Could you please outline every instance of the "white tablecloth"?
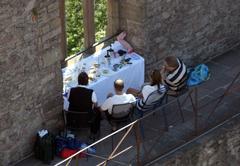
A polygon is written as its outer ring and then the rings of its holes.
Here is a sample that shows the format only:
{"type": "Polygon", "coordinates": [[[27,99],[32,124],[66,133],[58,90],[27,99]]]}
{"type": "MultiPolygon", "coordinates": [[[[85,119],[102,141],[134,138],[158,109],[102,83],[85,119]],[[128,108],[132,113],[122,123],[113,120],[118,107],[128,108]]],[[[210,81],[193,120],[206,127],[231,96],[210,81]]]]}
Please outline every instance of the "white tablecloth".
{"type": "MultiPolygon", "coordinates": [[[[124,80],[125,86],[124,91],[130,87],[139,89],[144,82],[144,59],[139,55],[134,52],[126,55],[125,59],[131,58],[130,62],[133,64],[128,64],[124,65],[116,71],[112,70],[114,64],[120,64],[121,57],[117,56],[112,58],[111,65],[105,64],[106,59],[103,57],[108,53],[105,51],[111,47],[107,47],[102,50],[98,52],[93,55],[83,59],[79,62],[69,67],[62,69],[64,84],[64,90],[63,88],[64,93],[68,92],[71,87],[77,86],[77,80],[78,74],[84,69],[89,75],[90,68],[96,63],[100,64],[100,68],[99,68],[97,73],[100,73],[100,77],[96,77],[96,80],[89,83],[88,87],[94,90],[97,96],[98,104],[101,105],[104,101],[108,93],[114,93],[114,89],[113,84],[116,79],[120,78],[124,80]],[[103,70],[108,70],[108,73],[106,74],[103,73],[103,70]],[[67,77],[71,79],[66,81],[67,77]]],[[[125,50],[119,42],[115,42],[112,46],[112,49],[116,52],[121,49],[125,50]]],[[[66,97],[64,97],[64,109],[68,109],[68,102],[66,97]]]]}

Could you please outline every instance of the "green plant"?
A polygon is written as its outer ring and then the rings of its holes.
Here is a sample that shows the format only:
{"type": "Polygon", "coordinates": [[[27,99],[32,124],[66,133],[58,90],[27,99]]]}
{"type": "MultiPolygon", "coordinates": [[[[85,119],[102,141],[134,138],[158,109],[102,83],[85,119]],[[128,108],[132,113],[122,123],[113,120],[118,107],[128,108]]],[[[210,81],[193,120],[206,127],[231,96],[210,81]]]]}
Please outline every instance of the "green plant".
{"type": "MultiPolygon", "coordinates": [[[[84,37],[83,16],[83,9],[82,0],[65,0],[66,18],[66,24],[67,44],[67,52],[69,56],[78,52],[84,48],[84,37]]],[[[95,0],[95,22],[96,32],[95,36],[97,41],[101,40],[105,36],[106,32],[107,20],[107,6],[106,1],[108,0],[95,0]]]]}

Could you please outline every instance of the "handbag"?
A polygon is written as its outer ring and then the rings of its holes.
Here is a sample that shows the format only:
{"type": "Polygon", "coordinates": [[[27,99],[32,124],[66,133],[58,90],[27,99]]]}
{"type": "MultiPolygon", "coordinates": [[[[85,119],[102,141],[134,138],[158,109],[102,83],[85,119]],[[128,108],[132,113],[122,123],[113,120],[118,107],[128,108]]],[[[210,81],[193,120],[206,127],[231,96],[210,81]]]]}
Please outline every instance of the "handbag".
{"type": "Polygon", "coordinates": [[[190,71],[189,76],[187,83],[188,86],[192,86],[197,85],[209,79],[210,77],[209,69],[208,66],[207,66],[204,64],[200,64],[198,65],[197,65],[194,69],[190,71]]]}

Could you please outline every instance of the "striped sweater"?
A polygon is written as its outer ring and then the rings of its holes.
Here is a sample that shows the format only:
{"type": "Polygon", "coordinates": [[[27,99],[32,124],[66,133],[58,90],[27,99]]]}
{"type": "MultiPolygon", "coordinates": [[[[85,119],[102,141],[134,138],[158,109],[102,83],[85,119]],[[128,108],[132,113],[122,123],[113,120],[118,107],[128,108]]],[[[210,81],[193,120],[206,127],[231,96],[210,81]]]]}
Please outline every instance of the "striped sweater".
{"type": "Polygon", "coordinates": [[[187,77],[187,70],[186,66],[181,60],[177,59],[179,65],[178,68],[170,73],[168,73],[165,79],[166,86],[167,84],[169,88],[169,89],[175,91],[179,91],[186,87],[187,77]]]}

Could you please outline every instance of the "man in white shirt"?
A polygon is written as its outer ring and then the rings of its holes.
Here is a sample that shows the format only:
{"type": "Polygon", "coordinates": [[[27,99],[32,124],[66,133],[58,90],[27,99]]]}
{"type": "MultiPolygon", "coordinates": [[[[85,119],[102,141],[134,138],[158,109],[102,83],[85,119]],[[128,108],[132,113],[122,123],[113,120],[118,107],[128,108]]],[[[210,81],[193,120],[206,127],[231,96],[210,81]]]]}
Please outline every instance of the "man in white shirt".
{"type": "Polygon", "coordinates": [[[107,99],[104,102],[101,107],[101,111],[105,111],[107,116],[108,120],[111,120],[112,110],[113,105],[119,104],[134,103],[136,101],[135,97],[131,94],[127,94],[124,92],[123,91],[124,87],[124,83],[123,80],[119,79],[116,79],[114,83],[115,95],[111,94],[109,94],[107,99]]]}

